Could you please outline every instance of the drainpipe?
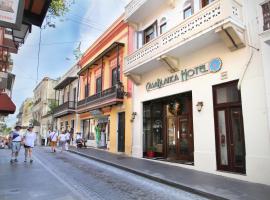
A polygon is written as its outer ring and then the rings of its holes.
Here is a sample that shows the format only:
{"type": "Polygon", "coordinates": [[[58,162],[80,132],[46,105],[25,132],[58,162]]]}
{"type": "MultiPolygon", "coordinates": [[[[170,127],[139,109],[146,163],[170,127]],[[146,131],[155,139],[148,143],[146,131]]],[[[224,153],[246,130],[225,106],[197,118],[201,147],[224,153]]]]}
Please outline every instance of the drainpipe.
{"type": "Polygon", "coordinates": [[[247,64],[245,64],[239,79],[237,87],[239,91],[240,90],[241,90],[242,83],[249,66],[251,62],[254,55],[254,50],[255,48],[258,52],[260,50],[253,47],[255,46],[252,45],[252,41],[250,31],[250,26],[251,25],[247,24],[247,39],[248,44],[247,44],[249,47],[249,54],[248,59],[246,63],[247,64]]]}

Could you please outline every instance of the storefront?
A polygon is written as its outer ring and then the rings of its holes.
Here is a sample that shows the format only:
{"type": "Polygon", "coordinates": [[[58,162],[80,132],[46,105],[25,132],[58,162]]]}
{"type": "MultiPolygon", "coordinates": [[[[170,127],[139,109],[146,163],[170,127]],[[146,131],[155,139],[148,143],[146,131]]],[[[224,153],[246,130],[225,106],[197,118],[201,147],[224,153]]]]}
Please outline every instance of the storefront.
{"type": "Polygon", "coordinates": [[[268,159],[267,141],[261,138],[268,138],[267,119],[264,114],[266,110],[265,103],[265,96],[263,92],[263,75],[258,69],[260,62],[259,57],[254,57],[243,79],[243,69],[247,59],[236,59],[240,57],[246,58],[247,51],[244,49],[233,52],[226,50],[222,43],[218,43],[184,57],[180,57],[181,63],[178,71],[172,73],[161,63],[157,63],[156,70],[143,73],[139,84],[134,87],[133,103],[134,107],[133,111],[137,113],[133,126],[133,145],[132,152],[135,157],[158,160],[167,163],[174,163],[179,166],[244,180],[265,183],[269,182],[266,178],[257,174],[257,168],[261,167],[263,171],[267,171],[266,166],[270,166],[270,159],[268,159]]]}
{"type": "Polygon", "coordinates": [[[167,97],[149,101],[143,103],[143,118],[144,116],[143,125],[143,131],[144,135],[143,139],[144,143],[144,157],[149,157],[149,151],[154,150],[155,154],[153,155],[154,157],[162,160],[165,159],[171,161],[182,162],[188,164],[193,164],[193,152],[194,154],[193,145],[193,136],[192,113],[192,92],[187,92],[167,97]]]}
{"type": "Polygon", "coordinates": [[[109,147],[110,129],[110,125],[109,116],[107,115],[102,115],[102,113],[98,110],[92,110],[94,111],[90,111],[90,113],[89,118],[83,119],[79,122],[81,122],[80,128],[82,135],[82,136],[86,141],[87,139],[87,145],[90,146],[104,149],[108,149],[109,147]]]}

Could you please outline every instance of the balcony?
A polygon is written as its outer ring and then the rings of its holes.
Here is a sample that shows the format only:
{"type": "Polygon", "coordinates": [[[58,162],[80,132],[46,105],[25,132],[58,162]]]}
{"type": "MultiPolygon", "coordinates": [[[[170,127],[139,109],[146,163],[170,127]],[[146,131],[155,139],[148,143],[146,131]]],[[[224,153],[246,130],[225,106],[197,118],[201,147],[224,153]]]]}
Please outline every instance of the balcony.
{"type": "Polygon", "coordinates": [[[167,59],[165,63],[171,63],[177,72],[179,62],[178,58],[185,54],[198,50],[217,41],[221,38],[225,43],[226,46],[232,51],[244,47],[244,27],[242,19],[242,5],[234,0],[215,0],[215,1],[183,21],[173,28],[165,33],[155,38],[133,53],[125,58],[124,71],[125,75],[129,76],[136,84],[140,84],[140,75],[153,69],[165,59],[167,59]]]}
{"type": "Polygon", "coordinates": [[[120,84],[120,87],[115,86],[108,89],[104,90],[101,92],[94,95],[90,96],[85,99],[82,100],[77,103],[77,111],[78,113],[82,113],[97,109],[103,108],[107,106],[110,106],[118,104],[123,103],[124,95],[122,84],[120,84]]]}
{"type": "Polygon", "coordinates": [[[75,102],[73,101],[68,101],[64,103],[55,108],[53,114],[54,117],[57,118],[70,114],[75,113],[75,102]]]}
{"type": "Polygon", "coordinates": [[[15,79],[15,75],[11,73],[7,72],[0,72],[0,90],[4,91],[9,90],[7,91],[12,91],[13,86],[15,79]]]}
{"type": "MultiPolygon", "coordinates": [[[[157,11],[160,6],[165,5],[163,4],[169,0],[133,0],[126,6],[125,11],[125,15],[124,20],[127,21],[135,23],[139,23],[142,20],[146,18],[149,14],[154,12],[157,11]]],[[[171,2],[171,1],[172,0],[168,1],[171,2]]]]}

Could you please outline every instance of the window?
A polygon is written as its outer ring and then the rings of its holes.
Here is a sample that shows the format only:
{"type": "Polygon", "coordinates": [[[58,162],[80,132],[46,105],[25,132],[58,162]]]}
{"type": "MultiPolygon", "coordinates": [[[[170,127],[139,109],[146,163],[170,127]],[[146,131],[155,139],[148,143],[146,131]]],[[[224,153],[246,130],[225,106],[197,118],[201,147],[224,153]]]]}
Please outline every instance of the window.
{"type": "Polygon", "coordinates": [[[119,79],[120,81],[120,68],[119,67],[115,67],[112,71],[112,84],[111,82],[112,86],[112,87],[116,85],[118,81],[119,79]]]}
{"type": "Polygon", "coordinates": [[[85,87],[85,97],[86,99],[89,95],[89,84],[86,84],[85,87]]]}
{"type": "Polygon", "coordinates": [[[167,23],[166,22],[160,25],[160,34],[164,34],[162,33],[166,32],[167,23]]]}
{"type": "Polygon", "coordinates": [[[188,18],[189,17],[193,14],[192,11],[192,7],[191,6],[187,7],[184,11],[184,19],[188,18]]]}
{"type": "Polygon", "coordinates": [[[96,79],[96,93],[100,93],[102,90],[102,78],[100,77],[96,79]]]}
{"type": "Polygon", "coordinates": [[[77,96],[77,92],[76,88],[73,88],[73,101],[76,102],[77,96]]]}
{"type": "Polygon", "coordinates": [[[156,22],[153,24],[145,30],[144,31],[144,44],[148,43],[150,41],[156,37],[156,34],[157,22],[156,22]]]}
{"type": "Polygon", "coordinates": [[[201,0],[201,6],[202,8],[206,6],[215,0],[201,0]]]}
{"type": "Polygon", "coordinates": [[[64,126],[63,122],[61,122],[60,125],[60,130],[63,130],[64,126]]]}
{"type": "Polygon", "coordinates": [[[264,25],[263,26],[263,30],[265,31],[270,29],[270,1],[267,1],[269,2],[263,4],[262,7],[263,17],[263,21],[264,25]]]}
{"type": "Polygon", "coordinates": [[[65,130],[68,130],[68,127],[69,125],[67,120],[65,123],[65,130]]]}
{"type": "Polygon", "coordinates": [[[71,128],[74,129],[75,125],[75,120],[71,120],[71,128]]]}

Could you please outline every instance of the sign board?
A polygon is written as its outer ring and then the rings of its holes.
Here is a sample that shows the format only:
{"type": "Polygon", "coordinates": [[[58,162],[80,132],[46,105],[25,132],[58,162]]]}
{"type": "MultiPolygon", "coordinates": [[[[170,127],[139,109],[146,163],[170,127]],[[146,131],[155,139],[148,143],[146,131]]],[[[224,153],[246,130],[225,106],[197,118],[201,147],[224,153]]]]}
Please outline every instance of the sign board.
{"type": "Polygon", "coordinates": [[[217,58],[213,59],[209,62],[195,67],[181,70],[180,71],[169,76],[164,78],[159,78],[156,80],[152,82],[148,82],[146,85],[146,90],[149,91],[167,86],[178,82],[183,82],[193,78],[195,78],[205,74],[211,73],[215,73],[219,71],[221,69],[222,65],[222,61],[220,58],[217,58]]]}
{"type": "Polygon", "coordinates": [[[12,28],[18,30],[20,30],[22,22],[22,20],[24,9],[24,1],[22,0],[0,0],[0,26],[8,28],[12,28]]]}

